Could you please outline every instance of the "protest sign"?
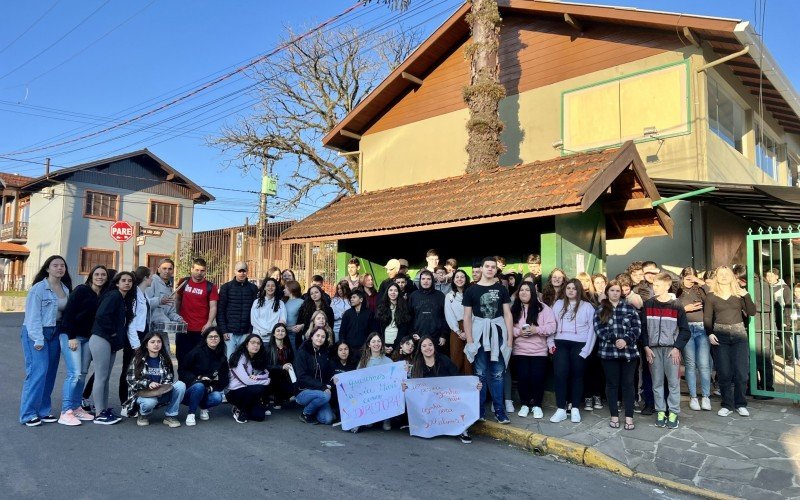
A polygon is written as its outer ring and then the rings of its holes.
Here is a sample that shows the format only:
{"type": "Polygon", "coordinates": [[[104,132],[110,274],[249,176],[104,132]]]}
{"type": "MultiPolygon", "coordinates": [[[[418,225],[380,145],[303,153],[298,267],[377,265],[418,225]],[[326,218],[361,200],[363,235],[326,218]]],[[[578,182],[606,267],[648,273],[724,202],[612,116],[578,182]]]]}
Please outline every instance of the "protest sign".
{"type": "Polygon", "coordinates": [[[339,374],[336,379],[336,389],[338,397],[343,431],[354,427],[378,422],[404,413],[405,406],[401,383],[406,379],[405,361],[356,370],[339,374]]]}
{"type": "Polygon", "coordinates": [[[415,379],[408,380],[405,395],[406,405],[408,409],[409,429],[411,435],[428,438],[440,435],[459,435],[467,430],[479,417],[479,391],[477,390],[478,378],[474,376],[458,376],[415,379]]]}

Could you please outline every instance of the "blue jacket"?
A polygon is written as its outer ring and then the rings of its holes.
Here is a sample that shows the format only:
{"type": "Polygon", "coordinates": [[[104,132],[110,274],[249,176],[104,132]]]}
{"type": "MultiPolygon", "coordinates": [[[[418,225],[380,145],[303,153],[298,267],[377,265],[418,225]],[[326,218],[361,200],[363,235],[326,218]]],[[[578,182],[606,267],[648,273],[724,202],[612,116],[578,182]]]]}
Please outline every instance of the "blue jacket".
{"type": "MultiPolygon", "coordinates": [[[[44,337],[43,328],[48,327],[55,327],[58,309],[58,297],[51,287],[46,278],[30,287],[26,299],[24,326],[26,327],[28,337],[33,341],[35,346],[40,346],[44,345],[44,337]]],[[[61,283],[62,289],[67,296],[70,292],[67,286],[61,283]]]]}

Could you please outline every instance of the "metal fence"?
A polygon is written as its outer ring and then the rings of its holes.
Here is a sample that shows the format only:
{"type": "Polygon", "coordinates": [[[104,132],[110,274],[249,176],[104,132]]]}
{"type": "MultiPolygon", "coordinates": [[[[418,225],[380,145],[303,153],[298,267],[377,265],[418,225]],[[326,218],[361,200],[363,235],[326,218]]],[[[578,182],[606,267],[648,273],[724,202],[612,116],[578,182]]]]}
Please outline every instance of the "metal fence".
{"type": "Polygon", "coordinates": [[[749,324],[750,358],[750,378],[751,392],[755,395],[772,396],[800,401],[800,384],[797,377],[800,371],[798,346],[800,339],[800,294],[795,294],[795,286],[800,286],[797,281],[800,268],[800,226],[794,227],[760,228],[755,232],[750,229],[747,240],[748,289],[756,303],[757,317],[749,324]]]}

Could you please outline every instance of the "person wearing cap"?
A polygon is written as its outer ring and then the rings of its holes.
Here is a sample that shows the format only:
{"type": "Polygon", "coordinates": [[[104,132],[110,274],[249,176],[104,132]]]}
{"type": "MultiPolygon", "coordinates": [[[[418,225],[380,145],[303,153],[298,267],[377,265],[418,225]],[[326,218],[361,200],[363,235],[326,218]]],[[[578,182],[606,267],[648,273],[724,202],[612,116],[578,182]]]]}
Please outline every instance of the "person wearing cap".
{"type": "Polygon", "coordinates": [[[241,261],[236,263],[234,267],[236,274],[232,280],[222,285],[219,292],[219,299],[216,319],[217,329],[224,337],[227,358],[231,355],[252,330],[251,319],[251,308],[258,294],[258,287],[248,280],[248,268],[247,263],[241,261]]]}

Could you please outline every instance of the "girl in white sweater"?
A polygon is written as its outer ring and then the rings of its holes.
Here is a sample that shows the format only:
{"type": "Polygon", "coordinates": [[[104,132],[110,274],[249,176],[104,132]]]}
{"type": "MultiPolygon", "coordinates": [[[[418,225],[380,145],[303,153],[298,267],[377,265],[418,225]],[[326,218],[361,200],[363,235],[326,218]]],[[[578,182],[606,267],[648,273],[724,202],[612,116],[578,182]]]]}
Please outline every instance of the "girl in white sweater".
{"type": "Polygon", "coordinates": [[[276,279],[272,278],[266,278],[259,289],[257,297],[251,308],[250,318],[253,329],[253,333],[259,335],[265,345],[269,343],[272,331],[275,325],[279,323],[286,323],[287,314],[285,306],[282,300],[282,292],[276,279]]]}

